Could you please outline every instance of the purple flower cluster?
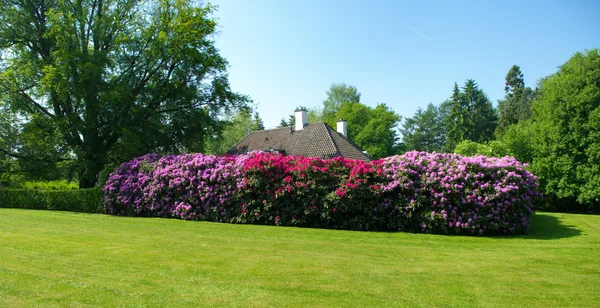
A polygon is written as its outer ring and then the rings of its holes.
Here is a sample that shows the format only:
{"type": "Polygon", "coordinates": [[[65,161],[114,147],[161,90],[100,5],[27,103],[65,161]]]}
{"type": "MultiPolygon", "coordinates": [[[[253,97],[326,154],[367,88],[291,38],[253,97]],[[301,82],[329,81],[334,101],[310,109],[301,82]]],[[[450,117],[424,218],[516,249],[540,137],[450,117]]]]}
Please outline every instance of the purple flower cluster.
{"type": "Polygon", "coordinates": [[[226,221],[228,217],[227,205],[231,204],[234,196],[242,182],[242,166],[246,156],[220,156],[196,154],[188,154],[175,156],[167,156],[160,159],[153,173],[153,178],[144,192],[144,196],[147,201],[154,216],[165,217],[175,217],[190,220],[226,221]]]}
{"type": "Polygon", "coordinates": [[[235,194],[241,186],[243,181],[242,170],[243,162],[249,156],[220,156],[195,154],[165,156],[159,159],[156,155],[147,155],[133,160],[124,164],[114,172],[110,176],[104,187],[105,195],[105,211],[111,214],[137,216],[174,217],[184,219],[219,221],[226,221],[229,215],[227,207],[231,204],[235,194]]]}
{"type": "Polygon", "coordinates": [[[385,158],[383,164],[384,175],[387,180],[382,186],[385,196],[402,209],[400,216],[412,217],[413,231],[440,233],[495,234],[521,234],[528,233],[533,206],[542,197],[538,191],[537,177],[524,169],[523,165],[512,157],[496,158],[483,156],[465,157],[459,155],[421,152],[410,152],[403,155],[385,158]]]}
{"type": "Polygon", "coordinates": [[[105,194],[104,201],[104,209],[106,213],[118,215],[141,216],[145,216],[148,214],[147,209],[147,204],[144,199],[144,191],[152,180],[152,176],[156,163],[159,158],[157,154],[147,154],[147,155],[136,158],[128,162],[124,163],[113,172],[110,175],[103,189],[105,194]]]}

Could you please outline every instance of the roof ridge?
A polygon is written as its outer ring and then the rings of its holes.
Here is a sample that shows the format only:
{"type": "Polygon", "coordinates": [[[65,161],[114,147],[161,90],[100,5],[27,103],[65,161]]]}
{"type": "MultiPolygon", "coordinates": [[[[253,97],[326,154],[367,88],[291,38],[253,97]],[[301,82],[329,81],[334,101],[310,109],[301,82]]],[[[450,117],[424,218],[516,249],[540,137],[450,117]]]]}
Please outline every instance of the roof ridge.
{"type": "Polygon", "coordinates": [[[326,123],[327,122],[320,122],[325,126],[325,130],[327,131],[327,134],[335,152],[338,156],[341,156],[338,146],[334,140],[333,141],[333,137],[331,134],[330,127],[332,131],[334,129],[326,123]]]}
{"type": "Polygon", "coordinates": [[[224,153],[227,153],[238,146],[240,144],[251,134],[255,132],[256,131],[252,131],[247,134],[239,141],[224,153]]]}
{"type": "Polygon", "coordinates": [[[277,127],[269,129],[257,130],[251,131],[254,132],[261,132],[266,131],[279,130],[286,129],[290,130],[294,128],[291,126],[285,126],[283,127],[277,127]]]}
{"type": "Polygon", "coordinates": [[[292,149],[295,149],[298,143],[300,142],[302,134],[304,133],[305,127],[306,127],[312,123],[309,123],[305,125],[307,126],[302,127],[304,128],[300,130],[293,129],[295,130],[292,131],[292,135],[297,134],[297,133],[301,135],[297,137],[292,147],[292,149]]]}
{"type": "Polygon", "coordinates": [[[264,132],[268,131],[281,130],[286,129],[291,130],[293,129],[289,126],[284,126],[286,127],[278,127],[270,129],[257,130],[251,131],[244,136],[243,138],[230,148],[227,152],[235,148],[240,144],[250,135],[256,133],[264,132]]]}
{"type": "MultiPolygon", "coordinates": [[[[344,139],[358,151],[362,154],[366,156],[368,158],[372,160],[372,158],[367,152],[366,154],[364,150],[355,143],[348,137],[334,129],[330,126],[327,123],[323,122],[326,126],[336,133],[338,137],[340,137],[344,139]]],[[[337,144],[336,146],[336,151],[337,149],[337,144]]]]}

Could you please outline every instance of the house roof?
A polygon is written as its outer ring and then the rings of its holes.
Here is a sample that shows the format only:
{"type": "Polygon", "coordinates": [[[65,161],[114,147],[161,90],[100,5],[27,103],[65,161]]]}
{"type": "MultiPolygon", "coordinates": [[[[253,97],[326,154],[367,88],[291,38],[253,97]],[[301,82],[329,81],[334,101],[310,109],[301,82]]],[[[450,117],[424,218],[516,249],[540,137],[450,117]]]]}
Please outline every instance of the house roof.
{"type": "Polygon", "coordinates": [[[288,155],[299,155],[309,157],[316,157],[327,159],[341,156],[348,159],[354,159],[366,161],[371,161],[370,157],[363,153],[362,149],[346,137],[339,133],[324,122],[315,122],[307,125],[301,130],[294,130],[293,127],[285,127],[268,130],[254,131],[249,134],[226,153],[231,154],[242,154],[256,150],[266,151],[273,150],[282,150],[288,155]]]}

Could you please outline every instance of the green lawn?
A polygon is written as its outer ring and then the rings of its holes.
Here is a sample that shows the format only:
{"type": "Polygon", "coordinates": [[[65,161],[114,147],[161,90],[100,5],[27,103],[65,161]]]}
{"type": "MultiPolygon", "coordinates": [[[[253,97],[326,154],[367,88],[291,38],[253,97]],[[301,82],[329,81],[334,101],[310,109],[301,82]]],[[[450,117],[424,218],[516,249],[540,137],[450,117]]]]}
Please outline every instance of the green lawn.
{"type": "Polygon", "coordinates": [[[533,231],[529,236],[504,238],[487,238],[396,233],[380,233],[223,224],[162,219],[130,218],[65,212],[0,209],[0,306],[199,306],[353,306],[437,306],[452,307],[477,306],[600,307],[600,216],[544,213],[538,213],[534,220],[533,231]]]}

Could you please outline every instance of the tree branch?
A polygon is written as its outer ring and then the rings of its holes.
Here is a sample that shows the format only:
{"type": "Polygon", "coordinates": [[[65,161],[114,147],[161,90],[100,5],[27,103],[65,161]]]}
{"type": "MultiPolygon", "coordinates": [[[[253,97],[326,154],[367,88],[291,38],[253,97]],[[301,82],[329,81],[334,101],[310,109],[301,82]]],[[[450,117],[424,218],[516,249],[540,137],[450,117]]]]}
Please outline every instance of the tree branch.
{"type": "Polygon", "coordinates": [[[23,91],[25,90],[20,90],[16,93],[20,96],[26,100],[34,106],[35,108],[36,109],[40,111],[45,115],[54,119],[55,115],[51,113],[45,108],[38,103],[28,95],[23,91]]]}
{"type": "MultiPolygon", "coordinates": [[[[22,159],[32,159],[32,157],[30,156],[22,155],[14,153],[11,152],[4,149],[0,149],[0,153],[3,153],[8,156],[13,158],[22,159]]],[[[33,158],[33,160],[39,161],[52,163],[57,162],[69,161],[73,161],[76,159],[70,158],[63,158],[47,159],[33,158]]]]}

